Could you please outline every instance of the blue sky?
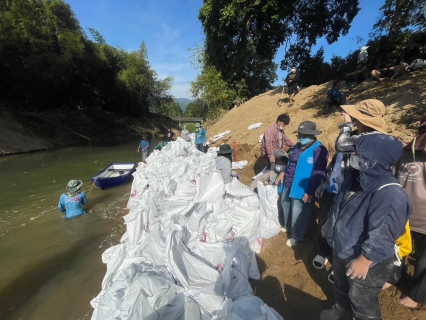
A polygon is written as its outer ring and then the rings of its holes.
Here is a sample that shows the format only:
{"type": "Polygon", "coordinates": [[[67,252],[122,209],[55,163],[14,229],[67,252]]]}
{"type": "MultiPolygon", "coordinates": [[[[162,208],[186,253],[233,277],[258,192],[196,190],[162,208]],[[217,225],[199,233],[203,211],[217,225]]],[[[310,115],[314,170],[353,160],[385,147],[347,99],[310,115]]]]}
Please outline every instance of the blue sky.
{"type": "MultiPolygon", "coordinates": [[[[88,27],[98,30],[103,36],[108,44],[130,51],[137,50],[143,40],[147,45],[149,61],[152,67],[158,74],[159,78],[173,76],[175,80],[171,92],[176,98],[192,98],[189,92],[190,82],[194,80],[199,70],[194,69],[190,63],[191,52],[187,50],[197,45],[202,45],[203,35],[201,24],[198,19],[198,12],[203,2],[202,0],[127,0],[123,1],[111,0],[66,0],[70,5],[81,25],[87,31],[88,27]]],[[[344,56],[351,51],[357,50],[362,45],[357,45],[354,37],[359,36],[366,38],[377,18],[379,13],[379,8],[383,5],[385,0],[360,0],[361,9],[352,24],[349,34],[340,38],[338,42],[331,45],[321,38],[313,50],[315,52],[323,45],[325,50],[325,59],[329,60],[333,54],[344,56]]],[[[278,51],[275,60],[278,66],[284,55],[284,50],[282,46],[278,51]]],[[[277,68],[278,82],[288,73],[277,68]]]]}

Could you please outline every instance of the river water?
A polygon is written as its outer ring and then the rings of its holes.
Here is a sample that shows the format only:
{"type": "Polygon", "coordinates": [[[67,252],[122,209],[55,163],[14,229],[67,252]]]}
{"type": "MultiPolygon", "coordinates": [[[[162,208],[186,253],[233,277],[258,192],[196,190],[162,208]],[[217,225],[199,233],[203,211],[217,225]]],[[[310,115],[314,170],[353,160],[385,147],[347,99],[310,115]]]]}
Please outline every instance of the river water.
{"type": "Polygon", "coordinates": [[[113,146],[80,147],[16,155],[0,158],[0,319],[90,319],[92,310],[89,303],[101,289],[101,283],[107,267],[101,262],[101,255],[104,250],[118,242],[125,230],[122,217],[126,213],[125,208],[129,196],[131,181],[121,186],[102,191],[92,186],[89,178],[112,162],[140,162],[141,154],[136,152],[138,140],[113,146]],[[82,190],[88,195],[87,214],[70,220],[63,219],[63,215],[57,208],[59,197],[65,190],[66,183],[72,179],[83,180],[82,190]]]}

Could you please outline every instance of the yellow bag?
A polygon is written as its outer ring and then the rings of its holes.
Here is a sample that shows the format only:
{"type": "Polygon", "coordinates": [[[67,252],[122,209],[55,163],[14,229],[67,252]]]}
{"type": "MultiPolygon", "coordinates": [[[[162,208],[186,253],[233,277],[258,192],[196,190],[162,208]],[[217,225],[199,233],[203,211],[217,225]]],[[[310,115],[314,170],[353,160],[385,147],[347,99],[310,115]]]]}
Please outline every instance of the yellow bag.
{"type": "Polygon", "coordinates": [[[399,237],[396,242],[396,246],[399,246],[398,255],[401,259],[411,253],[412,249],[412,244],[411,233],[409,225],[409,222],[407,222],[404,234],[399,237]]]}

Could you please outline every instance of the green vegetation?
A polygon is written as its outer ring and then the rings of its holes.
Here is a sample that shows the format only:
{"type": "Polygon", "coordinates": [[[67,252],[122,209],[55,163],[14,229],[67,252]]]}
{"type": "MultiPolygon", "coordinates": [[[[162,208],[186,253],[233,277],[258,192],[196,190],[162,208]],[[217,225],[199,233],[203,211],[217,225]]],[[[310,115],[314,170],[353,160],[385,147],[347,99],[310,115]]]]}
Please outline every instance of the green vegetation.
{"type": "MultiPolygon", "coordinates": [[[[389,54],[402,57],[404,61],[409,63],[415,59],[426,59],[426,2],[423,0],[386,0],[385,4],[381,8],[381,14],[375,24],[368,40],[359,38],[356,44],[354,41],[354,47],[365,45],[369,46],[368,50],[369,54],[368,66],[370,70],[378,68],[386,59],[389,54]]],[[[358,50],[351,52],[345,57],[333,56],[330,63],[324,61],[324,51],[322,47],[313,55],[307,54],[303,55],[299,61],[299,67],[301,74],[300,78],[303,86],[316,85],[335,79],[345,79],[345,74],[355,70],[357,65],[358,50]]]]}
{"type": "Polygon", "coordinates": [[[273,61],[279,47],[285,43],[288,44],[291,39],[296,39],[286,52],[285,60],[281,62],[281,69],[286,67],[303,56],[307,56],[318,38],[325,37],[330,44],[338,40],[339,36],[347,34],[353,19],[359,11],[358,0],[234,0],[204,0],[199,15],[205,34],[204,48],[195,48],[194,53],[196,63],[201,68],[201,73],[192,84],[191,91],[194,97],[202,101],[207,109],[207,113],[210,118],[216,118],[234,105],[240,100],[246,100],[272,88],[271,84],[277,79],[276,70],[277,66],[273,61]]]}
{"type": "Polygon", "coordinates": [[[146,46],[143,41],[138,51],[130,52],[108,45],[100,33],[93,29],[88,29],[95,42],[89,40],[68,4],[61,0],[9,0],[0,2],[0,100],[22,111],[38,110],[42,111],[65,107],[77,110],[100,110],[118,112],[135,117],[144,116],[150,112],[154,112],[169,116],[180,115],[180,110],[169,93],[174,78],[158,79],[156,72],[150,68],[146,46]]]}

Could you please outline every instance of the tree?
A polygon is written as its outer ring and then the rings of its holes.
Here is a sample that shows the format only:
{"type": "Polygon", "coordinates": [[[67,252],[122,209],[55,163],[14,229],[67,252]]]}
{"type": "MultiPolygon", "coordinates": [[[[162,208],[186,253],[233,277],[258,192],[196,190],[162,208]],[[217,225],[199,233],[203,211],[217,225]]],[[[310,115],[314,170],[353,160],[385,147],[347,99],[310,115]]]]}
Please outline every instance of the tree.
{"type": "Polygon", "coordinates": [[[224,79],[231,87],[245,79],[248,92],[252,96],[270,88],[270,84],[276,79],[275,70],[276,66],[272,62],[280,46],[295,37],[295,42],[291,46],[281,64],[282,69],[299,60],[299,56],[307,56],[311,48],[316,42],[316,38],[325,37],[330,44],[336,41],[341,34],[346,35],[349,30],[350,24],[358,12],[358,0],[254,0],[205,0],[200,10],[199,18],[202,23],[205,35],[205,49],[208,65],[214,66],[224,79]]]}
{"type": "Polygon", "coordinates": [[[203,118],[207,116],[207,110],[205,107],[204,103],[200,100],[196,100],[196,101],[189,103],[187,106],[185,114],[186,117],[203,117],[203,118]]]}

